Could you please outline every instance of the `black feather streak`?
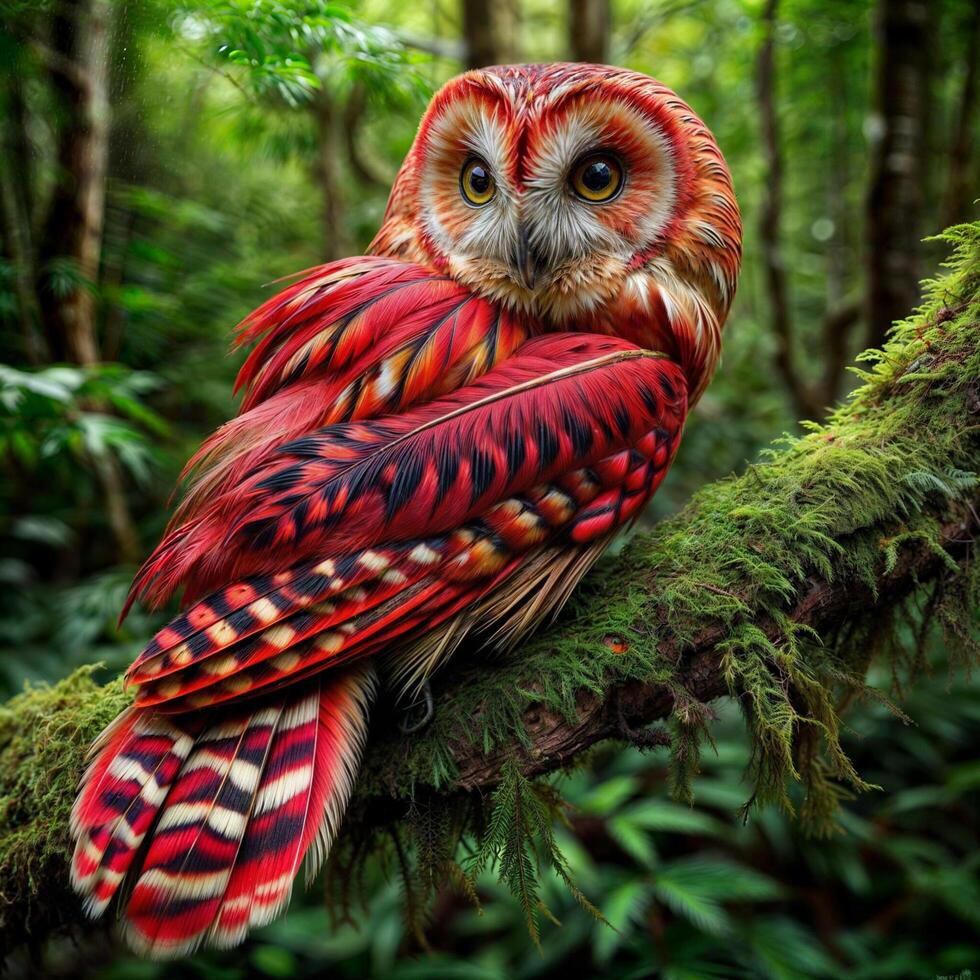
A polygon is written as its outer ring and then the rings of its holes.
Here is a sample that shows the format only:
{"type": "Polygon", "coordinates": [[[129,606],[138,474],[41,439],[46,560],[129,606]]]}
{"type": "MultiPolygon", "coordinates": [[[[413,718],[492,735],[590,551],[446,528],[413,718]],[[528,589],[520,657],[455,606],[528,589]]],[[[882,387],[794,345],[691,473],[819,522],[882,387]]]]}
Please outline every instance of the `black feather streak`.
{"type": "Polygon", "coordinates": [[[496,476],[496,466],[492,456],[475,447],[471,452],[470,462],[471,466],[471,481],[472,485],[471,496],[471,504],[476,502],[486,491],[496,476]]]}
{"type": "Polygon", "coordinates": [[[423,472],[423,462],[420,458],[408,456],[401,462],[396,471],[388,496],[386,510],[386,520],[390,521],[397,512],[404,506],[420,484],[423,472]]]}
{"type": "Polygon", "coordinates": [[[661,405],[658,400],[650,389],[644,387],[640,389],[641,397],[646,408],[653,418],[659,417],[661,413],[661,405]]]}
{"type": "Polygon", "coordinates": [[[564,428],[570,439],[576,456],[581,458],[591,449],[593,442],[593,434],[590,426],[583,423],[567,410],[563,410],[562,416],[564,428]]]}
{"type": "Polygon", "coordinates": [[[509,476],[514,477],[523,466],[526,460],[526,446],[523,434],[519,430],[515,429],[508,434],[506,442],[507,462],[509,476]]]}
{"type": "Polygon", "coordinates": [[[625,405],[621,403],[616,406],[614,413],[615,421],[621,435],[624,439],[628,438],[631,427],[631,419],[625,405]]]}
{"type": "Polygon", "coordinates": [[[539,418],[536,423],[535,430],[535,440],[537,444],[539,453],[539,465],[543,468],[551,465],[557,457],[559,449],[559,442],[557,436],[544,419],[539,418]]]}
{"type": "Polygon", "coordinates": [[[436,505],[442,502],[445,496],[456,481],[460,463],[458,451],[452,446],[441,445],[438,450],[436,457],[436,465],[438,480],[436,505]]]}

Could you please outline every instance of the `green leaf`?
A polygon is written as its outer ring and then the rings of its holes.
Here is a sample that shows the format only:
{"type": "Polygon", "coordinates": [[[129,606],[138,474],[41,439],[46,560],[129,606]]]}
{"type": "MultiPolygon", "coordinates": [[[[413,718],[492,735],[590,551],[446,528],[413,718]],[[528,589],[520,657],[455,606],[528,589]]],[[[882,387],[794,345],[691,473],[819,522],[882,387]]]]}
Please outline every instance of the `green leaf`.
{"type": "Polygon", "coordinates": [[[608,963],[622,943],[627,940],[632,933],[634,924],[645,912],[649,905],[651,896],[649,885],[643,880],[638,878],[625,882],[614,889],[600,907],[608,925],[597,924],[594,934],[593,948],[596,961],[600,964],[608,963]]]}
{"type": "Polygon", "coordinates": [[[669,868],[661,866],[653,879],[653,891],[657,898],[675,913],[690,922],[702,931],[715,936],[720,936],[730,932],[730,921],[719,900],[711,894],[711,890],[706,891],[698,880],[688,875],[673,874],[669,868]]]}
{"type": "Polygon", "coordinates": [[[604,816],[610,814],[636,793],[638,786],[638,780],[633,776],[620,776],[600,782],[592,788],[582,797],[577,802],[577,809],[584,814],[596,816],[604,816]]]}
{"type": "Polygon", "coordinates": [[[829,957],[811,933],[800,924],[785,918],[765,918],[746,926],[744,934],[753,959],[751,963],[758,975],[775,980],[798,980],[802,977],[807,978],[837,977],[841,975],[840,967],[829,957]]]}
{"type": "Polygon", "coordinates": [[[609,819],[606,824],[606,828],[611,837],[640,865],[645,868],[653,868],[658,859],[657,851],[650,834],[641,826],[625,817],[618,816],[609,819]]]}
{"type": "Polygon", "coordinates": [[[623,809],[618,816],[637,826],[653,831],[659,831],[692,834],[718,835],[725,829],[718,821],[703,811],[661,799],[651,798],[631,805],[623,809]]]}

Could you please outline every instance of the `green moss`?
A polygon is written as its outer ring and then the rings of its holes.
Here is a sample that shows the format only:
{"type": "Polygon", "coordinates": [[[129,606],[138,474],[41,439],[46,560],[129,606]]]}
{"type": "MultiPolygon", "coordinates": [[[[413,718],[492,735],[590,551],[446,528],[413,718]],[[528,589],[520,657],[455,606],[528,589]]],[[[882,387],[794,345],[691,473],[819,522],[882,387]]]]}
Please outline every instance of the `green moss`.
{"type": "Polygon", "coordinates": [[[5,948],[36,935],[42,939],[51,926],[70,916],[75,903],[67,894],[67,861],[70,851],[68,817],[90,743],[129,702],[119,679],[103,687],[92,680],[96,667],[82,668],[55,686],[29,688],[0,709],[0,933],[5,948]],[[53,887],[65,892],[63,901],[54,900],[53,887]]]}
{"type": "MultiPolygon", "coordinates": [[[[977,657],[980,574],[974,562],[955,562],[942,545],[941,530],[977,493],[980,414],[980,224],[951,229],[946,238],[956,249],[948,275],[930,285],[922,311],[896,326],[884,350],[863,355],[860,386],[825,423],[783,443],[741,476],[706,486],[678,516],[637,537],[590,576],[558,623],[503,660],[466,666],[462,659],[439,680],[438,710],[430,727],[412,738],[377,731],[358,786],[353,813],[363,815],[385,795],[409,802],[401,832],[379,833],[373,816],[337,850],[342,905],[364,854],[383,847],[402,870],[414,923],[437,884],[449,878],[472,890],[453,857],[461,836],[474,836],[480,862],[496,861],[534,923],[538,911],[533,875],[539,860],[562,868],[549,831],[558,803],[527,781],[520,764],[529,743],[523,713],[535,704],[573,718],[580,693],[638,681],[664,683],[674,696],[672,782],[679,797],[688,796],[711,714],[683,684],[684,659],[700,636],[713,635],[726,687],[742,707],[753,740],[752,799],[790,803],[789,785],[803,783],[800,817],[817,832],[831,829],[839,799],[867,788],[839,744],[839,706],[855,695],[871,696],[863,681],[873,655],[890,655],[897,679],[920,665],[926,628],[940,628],[966,664],[977,657]],[[826,635],[818,635],[789,616],[801,596],[822,582],[876,596],[910,553],[935,553],[940,571],[913,599],[923,602],[923,614],[886,599],[826,635]],[[489,806],[451,793],[459,746],[511,752],[489,806]],[[626,639],[629,651],[618,655],[605,640],[611,635],[626,639]],[[402,843],[406,828],[414,844],[414,863],[402,843]]],[[[59,920],[68,845],[67,818],[88,743],[127,701],[118,683],[100,689],[84,671],[50,689],[29,690],[0,712],[0,912],[7,937],[45,929],[59,920]]]]}

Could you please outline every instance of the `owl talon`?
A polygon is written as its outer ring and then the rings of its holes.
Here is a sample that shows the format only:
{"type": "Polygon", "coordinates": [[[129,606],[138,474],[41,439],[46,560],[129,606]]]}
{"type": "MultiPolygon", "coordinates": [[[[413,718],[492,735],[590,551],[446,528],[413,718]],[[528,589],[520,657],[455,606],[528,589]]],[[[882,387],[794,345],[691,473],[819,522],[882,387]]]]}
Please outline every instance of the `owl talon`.
{"type": "Polygon", "coordinates": [[[399,730],[403,734],[414,734],[429,725],[434,715],[434,701],[430,682],[426,679],[419,690],[417,699],[404,708],[398,723],[399,730]]]}

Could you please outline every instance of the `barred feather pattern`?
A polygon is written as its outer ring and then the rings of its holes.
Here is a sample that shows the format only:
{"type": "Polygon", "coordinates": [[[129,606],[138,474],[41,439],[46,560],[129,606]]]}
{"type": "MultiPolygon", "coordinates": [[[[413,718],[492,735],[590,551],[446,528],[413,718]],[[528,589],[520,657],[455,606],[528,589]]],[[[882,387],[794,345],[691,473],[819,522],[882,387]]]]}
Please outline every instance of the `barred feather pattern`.
{"type": "Polygon", "coordinates": [[[72,886],[83,897],[85,910],[95,918],[104,911],[129,870],[133,860],[194,743],[195,732],[204,726],[199,719],[173,719],[130,710],[120,715],[93,746],[94,760],[85,775],[71,815],[71,828],[76,844],[71,870],[72,886]]]}
{"type": "Polygon", "coordinates": [[[366,550],[340,561],[329,560],[277,576],[280,588],[242,606],[242,596],[261,594],[269,581],[260,578],[233,586],[202,601],[160,632],[130,669],[127,679],[138,686],[136,705],[174,711],[205,707],[280,684],[300,673],[392,646],[399,637],[413,630],[432,631],[456,611],[499,589],[518,566],[518,559],[560,541],[570,556],[580,547],[601,540],[634,518],[662,481],[677,443],[675,438],[656,434],[590,470],[568,474],[560,484],[534,486],[524,498],[511,498],[492,508],[482,519],[443,537],[366,550]]]}
{"type": "MultiPolygon", "coordinates": [[[[647,396],[646,417],[619,412],[619,421],[593,430],[568,425],[575,403],[568,397],[556,420],[540,414],[529,435],[511,439],[506,426],[496,434],[506,447],[497,458],[489,454],[476,468],[466,439],[454,440],[439,453],[412,448],[405,460],[420,460],[399,499],[419,498],[432,527],[445,498],[455,490],[454,508],[444,524],[452,530],[398,543],[395,531],[386,543],[345,550],[273,575],[260,574],[216,591],[161,630],[131,668],[127,679],[138,686],[136,705],[182,712],[261,692],[347,659],[391,649],[401,639],[427,635],[466,609],[475,609],[535,555],[559,543],[571,554],[607,537],[635,517],[663,479],[679,443],[684,414],[683,379],[676,367],[664,359],[631,357],[625,362],[636,365],[633,397],[647,396]],[[468,463],[483,487],[464,496],[442,475],[451,470],[459,478],[468,463]],[[498,480],[497,503],[478,506],[490,480],[498,480]],[[569,459],[579,459],[592,465],[568,469],[569,459]],[[530,482],[551,472],[556,474],[546,482],[530,482]]],[[[384,514],[399,491],[389,485],[379,505],[384,514]]],[[[379,538],[385,531],[380,515],[366,524],[379,538]]],[[[382,492],[386,488],[384,468],[373,475],[382,492]]],[[[593,361],[582,360],[588,371],[602,370],[593,361]]],[[[371,490],[366,481],[359,489],[360,500],[371,490]]],[[[573,385],[580,378],[573,374],[562,379],[573,385]]],[[[615,421],[618,407],[606,400],[615,421]]],[[[513,423],[527,430],[516,412],[513,423]]],[[[410,516],[408,526],[418,526],[419,520],[410,516]]],[[[595,353],[593,345],[578,354],[595,353]]],[[[636,354],[627,348],[613,354],[636,354]]],[[[304,489],[305,500],[316,492],[304,489]]],[[[606,343],[597,346],[609,356],[606,343]]]]}
{"type": "Polygon", "coordinates": [[[271,921],[287,906],[293,881],[305,857],[311,875],[319,868],[338,830],[362,752],[375,684],[374,666],[367,662],[291,687],[288,692],[250,708],[241,706],[210,718],[166,717],[150,711],[132,711],[110,731],[85,781],[72,818],[76,847],[72,865],[73,885],[86,899],[87,911],[98,916],[127,877],[133,884],[125,910],[125,934],[134,949],[161,959],[184,955],[203,943],[219,946],[235,945],[249,928],[271,921]]]}

